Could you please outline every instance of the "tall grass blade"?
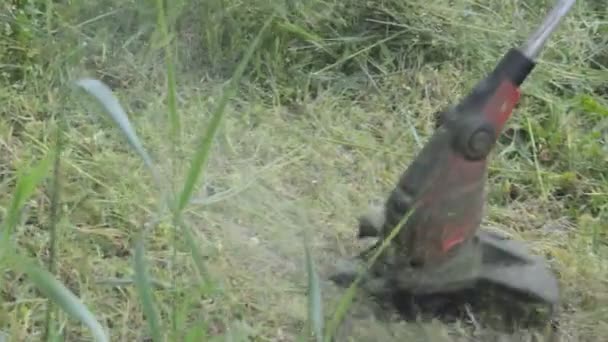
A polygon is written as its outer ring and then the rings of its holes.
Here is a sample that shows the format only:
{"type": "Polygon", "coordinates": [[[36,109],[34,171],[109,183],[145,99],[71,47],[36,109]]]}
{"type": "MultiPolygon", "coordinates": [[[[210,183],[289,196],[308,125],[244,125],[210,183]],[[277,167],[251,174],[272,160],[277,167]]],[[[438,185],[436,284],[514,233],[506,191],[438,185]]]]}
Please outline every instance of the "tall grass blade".
{"type": "MultiPolygon", "coordinates": [[[[56,129],[56,136],[52,185],[50,202],[49,233],[49,252],[48,269],[51,274],[55,274],[56,263],[57,237],[57,227],[60,214],[60,185],[61,176],[60,172],[61,168],[61,156],[63,145],[63,134],[62,119],[59,117],[59,123],[56,129]]],[[[53,302],[49,301],[47,304],[47,310],[45,320],[46,331],[44,340],[49,340],[53,334],[54,328],[54,319],[53,321],[54,307],[53,302]]]]}
{"type": "Polygon", "coordinates": [[[180,211],[184,209],[188,203],[195,189],[195,185],[202,175],[203,169],[208,159],[213,141],[216,133],[223,118],[224,112],[228,102],[236,92],[237,87],[246,68],[264,33],[274,18],[274,13],[265,23],[249,46],[243,58],[238,65],[225,92],[220,99],[218,105],[213,113],[208,127],[201,139],[187,175],[187,177],[181,192],[177,206],[177,210],[180,211]]]}
{"type": "MultiPolygon", "coordinates": [[[[177,109],[177,100],[175,72],[175,66],[173,60],[173,55],[171,37],[165,11],[165,0],[156,0],[157,23],[161,32],[162,39],[165,44],[164,46],[167,88],[167,103],[169,116],[172,153],[172,175],[171,179],[175,179],[180,167],[178,161],[181,160],[179,147],[181,138],[181,124],[179,115],[177,109]]],[[[177,336],[178,332],[177,321],[177,310],[178,300],[177,293],[174,293],[174,298],[172,302],[172,332],[173,336],[177,336]]],[[[172,235],[173,252],[172,255],[171,265],[177,264],[178,233],[178,227],[174,225],[172,235]]],[[[169,185],[173,194],[175,187],[174,181],[169,185]]],[[[176,286],[177,276],[171,276],[175,288],[176,286]]],[[[180,8],[182,4],[178,4],[176,8],[180,8]]],[[[174,272],[173,266],[170,272],[174,272]]]]}
{"type": "Polygon", "coordinates": [[[81,301],[68,289],[51,274],[47,271],[39,267],[29,260],[24,261],[22,257],[13,256],[15,259],[13,263],[18,270],[27,274],[32,281],[49,299],[53,301],[68,314],[88,327],[96,341],[101,342],[109,342],[110,340],[102,326],[95,317],[81,301]]]}
{"type": "Polygon", "coordinates": [[[357,277],[342,296],[334,313],[328,325],[325,337],[325,342],[331,342],[339,326],[346,314],[352,303],[360,282],[363,278],[363,276],[368,269],[373,266],[377,259],[385,250],[399,233],[407,221],[414,211],[417,206],[415,204],[405,216],[401,220],[398,225],[394,227],[389,235],[384,239],[379,247],[368,261],[365,268],[364,268],[358,273],[357,277]]]}
{"type": "Polygon", "coordinates": [[[85,78],[76,81],[76,84],[85,90],[99,101],[115,123],[125,136],[128,142],[135,151],[142,159],[147,167],[150,171],[156,183],[164,198],[168,198],[165,189],[164,183],[152,159],[144,147],[134,129],[124,109],[109,87],[99,80],[85,78]]]}
{"type": "MultiPolygon", "coordinates": [[[[19,222],[22,211],[25,204],[32,195],[37,187],[44,179],[48,174],[53,156],[49,155],[27,170],[20,170],[15,189],[5,217],[0,226],[1,231],[0,246],[0,260],[5,261],[11,258],[15,252],[15,246],[11,245],[11,235],[15,230],[19,222]]],[[[0,276],[0,288],[4,288],[3,284],[4,278],[0,276]]]]}
{"type": "Polygon", "coordinates": [[[2,224],[2,235],[3,243],[8,243],[10,236],[18,224],[22,209],[26,202],[32,195],[39,184],[45,179],[49,172],[51,164],[53,160],[53,154],[49,154],[28,171],[23,173],[19,176],[13,196],[5,219],[2,224]]]}
{"type": "Polygon", "coordinates": [[[34,192],[36,188],[45,178],[48,174],[50,169],[51,163],[55,158],[56,151],[43,159],[28,172],[22,174],[17,181],[16,189],[9,208],[6,219],[2,225],[3,230],[2,253],[7,253],[9,258],[10,264],[16,269],[27,274],[38,288],[50,299],[56,303],[67,313],[87,326],[91,331],[96,341],[104,342],[110,340],[101,325],[90,311],[81,303],[79,299],[62,284],[54,278],[52,274],[36,265],[31,260],[23,260],[23,256],[17,256],[13,248],[11,248],[8,242],[11,233],[17,225],[21,211],[25,203],[31,196],[34,192]]]}
{"type": "Polygon", "coordinates": [[[178,218],[180,220],[175,223],[175,225],[180,227],[185,235],[186,240],[190,249],[195,265],[196,266],[200,276],[202,277],[206,287],[205,289],[209,291],[214,290],[212,279],[210,274],[205,265],[204,261],[203,256],[198,247],[191,228],[178,218]]]}
{"type": "Polygon", "coordinates": [[[154,342],[158,342],[162,341],[159,319],[152,293],[152,286],[147,271],[145,259],[144,239],[142,233],[140,233],[135,242],[134,266],[135,272],[135,282],[142,305],[145,316],[147,320],[152,338],[154,342]]]}
{"type": "MultiPolygon", "coordinates": [[[[148,169],[151,173],[160,191],[163,198],[161,202],[161,209],[157,215],[161,215],[164,207],[162,205],[167,204],[171,205],[165,186],[155,165],[138,137],[118,99],[114,96],[110,88],[100,81],[93,79],[82,79],[76,82],[80,86],[95,97],[99,101],[127,139],[129,143],[136,152],[143,160],[148,169]]],[[[135,250],[135,270],[136,284],[143,308],[149,323],[151,332],[155,341],[160,341],[160,336],[159,321],[151,293],[152,284],[146,272],[144,254],[143,237],[139,237],[136,241],[135,250]]]]}
{"type": "Polygon", "coordinates": [[[317,342],[323,342],[323,323],[324,318],[323,314],[322,299],[319,279],[316,270],[311,251],[308,235],[306,232],[307,236],[304,241],[307,275],[308,273],[308,283],[309,297],[308,309],[310,325],[308,326],[311,328],[317,342]]]}
{"type": "Polygon", "coordinates": [[[545,185],[543,181],[541,168],[538,159],[538,152],[536,144],[534,132],[532,128],[531,122],[528,117],[527,122],[528,130],[532,147],[533,160],[536,172],[537,179],[541,194],[541,199],[546,200],[548,196],[545,185]]]}
{"type": "Polygon", "coordinates": [[[162,39],[166,42],[165,56],[167,71],[167,84],[168,90],[167,95],[169,119],[171,130],[171,135],[174,144],[179,144],[181,133],[181,124],[179,115],[177,111],[176,90],[175,67],[173,61],[173,54],[171,50],[171,46],[169,30],[166,18],[166,14],[164,8],[164,0],[156,0],[157,14],[157,22],[161,31],[162,39]]]}

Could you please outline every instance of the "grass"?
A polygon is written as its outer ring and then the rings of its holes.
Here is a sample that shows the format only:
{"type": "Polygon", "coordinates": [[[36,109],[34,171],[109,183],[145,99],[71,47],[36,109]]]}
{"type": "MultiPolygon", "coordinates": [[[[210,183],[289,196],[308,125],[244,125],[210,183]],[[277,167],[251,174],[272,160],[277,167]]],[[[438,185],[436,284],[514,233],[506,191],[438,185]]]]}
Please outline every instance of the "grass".
{"type": "MultiPolygon", "coordinates": [[[[29,0],[0,4],[0,176],[3,234],[0,330],[14,340],[87,340],[107,333],[112,341],[155,340],[182,341],[219,340],[294,341],[325,328],[340,305],[341,294],[324,280],[336,258],[351,256],[361,248],[355,238],[356,219],[372,200],[383,199],[413,156],[433,132],[433,113],[458,100],[511,46],[520,43],[540,20],[553,1],[342,1],[316,0],[276,2],[257,0],[106,1],[58,3],[47,0],[29,0]],[[137,138],[154,163],[155,175],[125,140],[122,131],[74,81],[93,77],[109,85],[126,112],[137,138]]],[[[491,158],[485,224],[527,242],[535,252],[546,257],[558,275],[562,293],[560,332],[563,341],[595,341],[608,334],[608,269],[606,265],[608,229],[608,108],[608,16],[600,1],[578,2],[550,41],[534,73],[523,87],[523,97],[491,158]]],[[[348,315],[339,334],[361,341],[423,340],[456,341],[472,337],[487,339],[496,332],[467,321],[450,324],[381,322],[361,313],[365,306],[352,302],[359,315],[348,315]]],[[[532,340],[534,332],[521,329],[511,340],[532,340]]]]}

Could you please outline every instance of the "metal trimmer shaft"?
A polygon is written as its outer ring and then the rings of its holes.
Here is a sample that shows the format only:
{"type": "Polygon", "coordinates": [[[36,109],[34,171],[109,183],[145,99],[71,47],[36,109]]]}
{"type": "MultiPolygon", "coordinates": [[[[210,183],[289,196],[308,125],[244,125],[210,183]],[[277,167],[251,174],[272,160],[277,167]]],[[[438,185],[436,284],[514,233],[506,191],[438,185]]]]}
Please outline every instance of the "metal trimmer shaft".
{"type": "Polygon", "coordinates": [[[531,35],[525,45],[521,48],[521,52],[528,58],[531,60],[535,60],[538,56],[546,43],[551,34],[555,31],[561,21],[570,10],[576,1],[577,0],[559,0],[557,4],[553,8],[547,15],[545,19],[538,29],[531,35]]]}

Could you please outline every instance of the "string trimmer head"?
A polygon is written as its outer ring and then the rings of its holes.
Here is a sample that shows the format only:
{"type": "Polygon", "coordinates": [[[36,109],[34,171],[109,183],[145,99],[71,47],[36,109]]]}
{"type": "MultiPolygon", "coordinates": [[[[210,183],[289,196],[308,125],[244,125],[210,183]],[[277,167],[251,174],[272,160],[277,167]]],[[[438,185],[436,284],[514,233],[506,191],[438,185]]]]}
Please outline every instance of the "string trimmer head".
{"type": "MultiPolygon", "coordinates": [[[[403,175],[380,211],[360,219],[359,237],[379,237],[379,241],[369,250],[357,257],[366,262],[391,235],[397,233],[363,279],[362,287],[377,295],[388,295],[404,291],[413,295],[454,294],[472,289],[483,283],[526,299],[553,306],[558,303],[559,295],[557,281],[542,258],[532,255],[523,244],[479,228],[482,221],[487,173],[488,156],[520,96],[519,88],[535,66],[535,60],[550,35],[573,5],[576,0],[560,0],[547,16],[542,24],[521,49],[511,48],[487,78],[482,80],[462,102],[441,113],[441,123],[433,135],[403,175]]],[[[345,284],[354,279],[359,270],[352,269],[343,271],[332,278],[338,283],[345,284]]]]}

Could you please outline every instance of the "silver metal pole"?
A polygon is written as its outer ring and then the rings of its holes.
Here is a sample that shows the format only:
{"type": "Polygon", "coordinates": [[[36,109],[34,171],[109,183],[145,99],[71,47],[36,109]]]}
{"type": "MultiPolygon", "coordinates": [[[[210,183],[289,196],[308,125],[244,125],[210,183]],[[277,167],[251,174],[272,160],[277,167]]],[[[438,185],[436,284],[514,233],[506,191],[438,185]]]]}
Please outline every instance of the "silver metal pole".
{"type": "Polygon", "coordinates": [[[558,0],[557,4],[552,9],[547,15],[538,29],[531,35],[526,43],[522,47],[521,52],[527,57],[532,60],[535,60],[538,56],[546,43],[549,37],[556,29],[563,18],[570,10],[576,1],[577,0],[558,0]]]}

